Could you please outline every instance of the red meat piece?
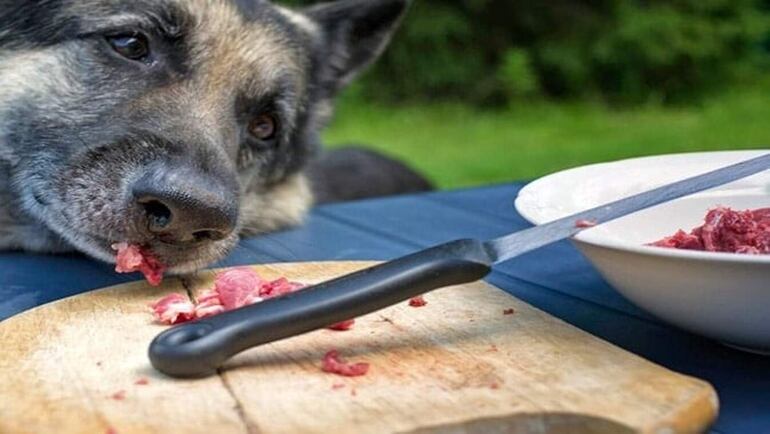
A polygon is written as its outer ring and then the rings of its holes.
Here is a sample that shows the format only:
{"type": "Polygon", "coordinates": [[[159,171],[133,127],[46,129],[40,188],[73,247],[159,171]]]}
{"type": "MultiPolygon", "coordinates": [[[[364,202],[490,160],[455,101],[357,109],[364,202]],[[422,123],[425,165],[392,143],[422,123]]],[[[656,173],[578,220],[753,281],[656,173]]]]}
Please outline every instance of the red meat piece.
{"type": "Polygon", "coordinates": [[[594,227],[598,224],[597,223],[596,221],[590,220],[581,219],[576,221],[575,226],[577,228],[589,228],[594,227]]]}
{"type": "Polygon", "coordinates": [[[693,229],[690,233],[680,230],[673,235],[650,244],[651,246],[681,249],[749,254],[770,254],[770,208],[766,208],[754,210],[736,211],[725,207],[718,207],[709,211],[704,220],[704,224],[693,229]]]}
{"type": "Polygon", "coordinates": [[[349,320],[343,321],[332,325],[328,327],[328,329],[338,331],[346,331],[350,330],[353,326],[355,322],[354,318],[349,320]]]}
{"type": "Polygon", "coordinates": [[[258,295],[263,298],[271,298],[287,294],[303,288],[306,286],[299,283],[291,282],[285,278],[280,278],[271,282],[264,281],[260,286],[258,295]]]}
{"type": "Polygon", "coordinates": [[[342,358],[340,356],[338,350],[330,350],[324,355],[321,368],[325,372],[332,373],[343,376],[352,377],[366,375],[370,367],[369,363],[348,363],[342,358]]]}
{"type": "Polygon", "coordinates": [[[686,233],[682,229],[673,235],[658,241],[651,244],[653,246],[671,248],[691,250],[704,250],[703,244],[699,236],[686,233]]]}
{"type": "Polygon", "coordinates": [[[174,293],[164,297],[150,305],[154,315],[159,322],[170,325],[186,322],[195,318],[195,313],[196,309],[186,296],[178,293],[174,293]]]}
{"type": "MultiPolygon", "coordinates": [[[[304,288],[304,284],[292,282],[285,278],[280,278],[273,281],[264,280],[252,269],[244,267],[224,271],[216,276],[213,289],[203,292],[198,298],[196,304],[191,303],[183,294],[171,294],[150,305],[158,321],[164,324],[172,325],[216,315],[270,298],[280,296],[304,288]]],[[[355,320],[351,319],[332,325],[327,328],[338,331],[347,331],[353,327],[355,320]]]]}
{"type": "Polygon", "coordinates": [[[110,396],[111,399],[121,401],[125,399],[126,392],[125,390],[121,390],[116,392],[110,396]]]}
{"type": "MultiPolygon", "coordinates": [[[[242,267],[224,271],[216,276],[213,289],[203,292],[198,298],[196,304],[191,303],[184,294],[172,294],[161,299],[151,305],[154,313],[159,322],[170,325],[207,317],[219,314],[264,300],[301,289],[306,286],[283,278],[272,281],[263,280],[253,269],[242,267]]],[[[349,330],[354,321],[350,320],[336,325],[336,330],[349,330]]]]}
{"type": "Polygon", "coordinates": [[[147,385],[149,384],[149,380],[146,378],[142,377],[142,378],[137,379],[134,384],[137,385],[147,385]]]}
{"type": "Polygon", "coordinates": [[[427,301],[425,300],[423,296],[418,296],[409,300],[409,306],[414,307],[422,307],[427,305],[427,301]]]}
{"type": "Polygon", "coordinates": [[[195,307],[195,318],[204,318],[222,313],[226,311],[225,307],[221,303],[218,293],[214,290],[204,291],[198,298],[198,302],[195,307]]]}
{"type": "Polygon", "coordinates": [[[214,285],[214,291],[217,295],[221,304],[225,310],[233,310],[256,302],[261,301],[260,290],[261,286],[266,283],[256,272],[249,268],[241,267],[222,272],[216,277],[214,285]]]}
{"type": "Polygon", "coordinates": [[[150,285],[157,286],[161,283],[165,267],[152,253],[136,245],[123,242],[114,244],[113,243],[112,248],[117,251],[116,256],[116,264],[115,271],[119,273],[124,273],[141,272],[150,285]]]}

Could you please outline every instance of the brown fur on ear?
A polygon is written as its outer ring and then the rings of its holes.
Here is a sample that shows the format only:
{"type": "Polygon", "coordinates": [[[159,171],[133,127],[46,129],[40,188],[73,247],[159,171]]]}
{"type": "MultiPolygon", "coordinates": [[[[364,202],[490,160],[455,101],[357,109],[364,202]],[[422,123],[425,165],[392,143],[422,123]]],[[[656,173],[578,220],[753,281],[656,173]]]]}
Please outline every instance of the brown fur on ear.
{"type": "Polygon", "coordinates": [[[291,176],[279,184],[271,186],[267,191],[248,191],[242,199],[241,206],[242,235],[255,235],[283,228],[301,223],[313,202],[313,196],[305,175],[300,174],[291,176]]]}
{"type": "Polygon", "coordinates": [[[405,13],[410,1],[406,0],[342,0],[334,2],[321,4],[308,8],[303,12],[318,25],[327,41],[320,57],[325,64],[323,83],[327,88],[338,90],[346,85],[359,73],[377,59],[384,50],[405,13]]]}

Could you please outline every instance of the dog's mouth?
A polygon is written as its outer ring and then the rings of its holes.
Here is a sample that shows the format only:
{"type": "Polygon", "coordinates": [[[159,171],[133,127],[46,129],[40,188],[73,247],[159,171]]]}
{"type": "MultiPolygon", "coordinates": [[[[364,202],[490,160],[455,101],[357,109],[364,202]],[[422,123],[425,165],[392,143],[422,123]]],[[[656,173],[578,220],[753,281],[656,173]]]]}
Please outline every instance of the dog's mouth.
{"type": "Polygon", "coordinates": [[[122,243],[139,246],[146,252],[152,255],[164,267],[165,272],[172,275],[190,273],[196,271],[224,258],[235,246],[239,238],[236,232],[221,240],[192,244],[182,245],[166,242],[156,237],[150,237],[122,236],[110,237],[100,233],[75,229],[64,219],[54,217],[53,213],[47,212],[45,216],[46,225],[68,244],[79,251],[102,261],[115,264],[117,259],[117,253],[113,246],[122,243]]]}
{"type": "MultiPolygon", "coordinates": [[[[75,225],[65,213],[58,212],[53,208],[58,208],[55,203],[42,203],[36,200],[33,205],[25,207],[30,213],[57,237],[57,242],[65,249],[72,248],[96,259],[116,265],[117,253],[113,246],[122,243],[139,246],[144,251],[152,255],[163,267],[166,273],[173,275],[191,273],[208,266],[224,258],[235,246],[239,239],[237,228],[221,239],[190,243],[169,242],[161,236],[156,236],[125,228],[131,226],[124,221],[114,220],[111,225],[106,225],[103,221],[99,224],[89,224],[75,225]]],[[[82,219],[86,221],[95,221],[94,216],[82,219]]],[[[33,202],[25,201],[27,205],[33,202]]]]}
{"type": "Polygon", "coordinates": [[[75,246],[93,256],[110,263],[116,263],[117,253],[115,246],[123,243],[140,247],[142,251],[151,256],[170,274],[183,274],[193,272],[205,267],[225,257],[237,242],[237,236],[234,235],[224,240],[187,246],[180,246],[171,244],[158,240],[112,240],[97,236],[89,236],[90,240],[80,240],[86,242],[88,246],[75,246]]]}
{"type": "Polygon", "coordinates": [[[161,237],[136,234],[130,235],[124,230],[107,230],[103,227],[84,227],[90,225],[81,225],[77,228],[64,213],[57,212],[52,208],[58,208],[54,203],[42,203],[36,200],[33,206],[27,209],[65,242],[75,249],[92,257],[108,263],[116,263],[116,252],[112,246],[119,243],[133,244],[152,254],[164,267],[169,274],[182,274],[196,271],[224,258],[238,241],[237,230],[221,240],[196,243],[181,244],[165,242],[161,237]]]}

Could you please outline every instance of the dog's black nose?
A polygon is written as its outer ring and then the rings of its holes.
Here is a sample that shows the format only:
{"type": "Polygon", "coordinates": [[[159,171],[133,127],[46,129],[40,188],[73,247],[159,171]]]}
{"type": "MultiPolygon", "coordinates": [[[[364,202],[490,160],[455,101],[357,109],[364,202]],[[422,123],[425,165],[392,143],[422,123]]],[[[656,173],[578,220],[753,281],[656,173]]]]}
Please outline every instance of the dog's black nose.
{"type": "Polygon", "coordinates": [[[193,244],[224,239],[234,231],[238,217],[238,204],[236,186],[230,186],[192,170],[164,168],[154,168],[149,170],[132,185],[133,200],[138,208],[139,224],[162,241],[171,244],[193,244]]]}

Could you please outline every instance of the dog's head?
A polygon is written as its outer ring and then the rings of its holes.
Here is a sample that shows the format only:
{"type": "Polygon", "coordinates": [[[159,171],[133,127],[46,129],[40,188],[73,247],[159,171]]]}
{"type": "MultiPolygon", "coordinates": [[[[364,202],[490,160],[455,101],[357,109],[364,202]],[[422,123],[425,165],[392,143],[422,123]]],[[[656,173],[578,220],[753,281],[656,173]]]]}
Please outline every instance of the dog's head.
{"type": "Polygon", "coordinates": [[[148,246],[174,272],[190,271],[220,258],[235,244],[239,231],[261,232],[299,221],[311,200],[301,169],[316,146],[319,130],[330,114],[334,95],[382,51],[409,0],[343,0],[294,11],[260,0],[35,0],[0,3],[0,160],[8,174],[13,205],[21,209],[16,215],[38,222],[77,249],[104,260],[113,260],[110,244],[121,240],[148,246]]]}

